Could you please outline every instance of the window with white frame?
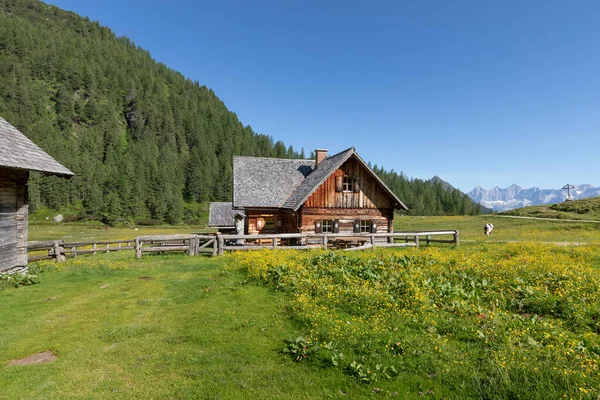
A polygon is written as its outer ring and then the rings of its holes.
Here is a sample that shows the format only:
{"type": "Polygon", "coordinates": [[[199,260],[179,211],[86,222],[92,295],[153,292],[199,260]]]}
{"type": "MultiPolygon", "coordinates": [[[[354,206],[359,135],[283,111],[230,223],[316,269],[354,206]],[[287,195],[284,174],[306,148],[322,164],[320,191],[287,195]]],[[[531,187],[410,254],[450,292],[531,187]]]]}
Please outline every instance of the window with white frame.
{"type": "Polygon", "coordinates": [[[366,233],[364,232],[370,233],[372,229],[372,221],[370,220],[361,220],[360,223],[360,232],[362,233],[366,233]]]}
{"type": "Polygon", "coordinates": [[[322,223],[322,232],[325,233],[333,233],[333,221],[331,220],[323,220],[322,223]]]}
{"type": "Polygon", "coordinates": [[[349,176],[345,176],[343,177],[342,186],[342,190],[345,191],[353,191],[354,187],[353,181],[354,183],[353,177],[349,176]]]}

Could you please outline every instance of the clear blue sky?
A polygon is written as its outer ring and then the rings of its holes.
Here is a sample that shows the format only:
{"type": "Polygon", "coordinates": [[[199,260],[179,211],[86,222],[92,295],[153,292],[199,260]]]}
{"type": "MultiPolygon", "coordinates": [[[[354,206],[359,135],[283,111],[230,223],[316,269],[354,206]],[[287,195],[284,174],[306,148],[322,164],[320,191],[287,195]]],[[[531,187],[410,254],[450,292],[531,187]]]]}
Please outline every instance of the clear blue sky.
{"type": "Polygon", "coordinates": [[[427,179],[436,174],[465,192],[478,185],[488,188],[513,184],[557,189],[568,183],[600,183],[600,1],[562,1],[444,1],[251,1],[49,0],[53,4],[95,20],[146,49],[158,61],[211,88],[246,125],[298,149],[329,148],[333,153],[354,145],[364,159],[416,178],[427,179]]]}

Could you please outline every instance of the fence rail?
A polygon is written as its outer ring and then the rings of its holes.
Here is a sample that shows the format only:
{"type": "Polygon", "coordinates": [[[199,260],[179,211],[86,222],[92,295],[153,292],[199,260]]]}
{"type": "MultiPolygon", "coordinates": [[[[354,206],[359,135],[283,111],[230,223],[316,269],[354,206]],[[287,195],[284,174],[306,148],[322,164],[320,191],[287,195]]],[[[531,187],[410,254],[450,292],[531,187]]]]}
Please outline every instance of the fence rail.
{"type": "Polygon", "coordinates": [[[28,252],[33,252],[34,254],[28,256],[29,261],[35,261],[49,259],[55,259],[58,261],[64,261],[67,254],[73,257],[80,255],[88,254],[107,253],[112,251],[133,250],[135,239],[125,239],[121,240],[84,241],[74,242],[65,242],[61,240],[38,242],[32,242],[28,243],[28,252]],[[47,250],[46,254],[38,254],[42,250],[47,250]]]}
{"type": "Polygon", "coordinates": [[[139,236],[133,239],[71,242],[58,241],[32,242],[28,243],[28,252],[34,253],[29,256],[29,261],[52,259],[63,262],[67,256],[75,257],[86,254],[108,253],[113,251],[134,250],[136,258],[140,258],[145,253],[184,252],[192,256],[207,254],[214,256],[221,255],[226,251],[248,251],[266,249],[310,249],[317,248],[353,251],[379,247],[418,247],[423,244],[440,243],[459,245],[459,232],[455,230],[441,231],[398,232],[390,233],[328,233],[324,234],[302,233],[242,235],[222,234],[198,235],[188,234],[139,236]],[[39,254],[45,250],[46,254],[39,254]]]}

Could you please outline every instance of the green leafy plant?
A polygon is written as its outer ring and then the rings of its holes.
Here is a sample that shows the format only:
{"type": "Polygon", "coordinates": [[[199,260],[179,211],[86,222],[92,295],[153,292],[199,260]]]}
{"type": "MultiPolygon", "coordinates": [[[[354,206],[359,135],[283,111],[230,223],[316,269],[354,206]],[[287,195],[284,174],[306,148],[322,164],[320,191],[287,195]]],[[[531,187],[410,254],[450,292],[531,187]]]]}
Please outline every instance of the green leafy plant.
{"type": "Polygon", "coordinates": [[[309,344],[306,339],[302,337],[299,337],[295,339],[288,339],[284,340],[285,346],[282,352],[288,354],[296,361],[302,361],[307,359],[310,355],[314,353],[318,350],[318,346],[309,344]]]}
{"type": "Polygon", "coordinates": [[[4,282],[5,285],[16,288],[23,286],[27,286],[35,284],[40,283],[39,275],[35,274],[27,274],[23,275],[19,274],[5,274],[0,276],[0,282],[4,282]]]}

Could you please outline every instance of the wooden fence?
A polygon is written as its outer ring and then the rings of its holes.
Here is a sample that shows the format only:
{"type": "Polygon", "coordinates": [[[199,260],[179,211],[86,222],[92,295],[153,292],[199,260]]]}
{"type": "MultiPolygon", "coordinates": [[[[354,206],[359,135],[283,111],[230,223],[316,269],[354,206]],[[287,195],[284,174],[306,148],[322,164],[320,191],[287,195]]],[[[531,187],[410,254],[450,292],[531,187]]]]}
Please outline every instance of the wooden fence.
{"type": "Polygon", "coordinates": [[[141,257],[143,253],[154,252],[164,252],[175,251],[186,252],[190,255],[199,255],[203,253],[208,253],[216,256],[218,253],[217,244],[218,246],[217,235],[156,235],[152,236],[140,236],[135,238],[135,253],[137,258],[141,257]]]}
{"type": "Polygon", "coordinates": [[[219,255],[226,251],[258,250],[267,248],[300,249],[321,248],[325,249],[336,248],[351,251],[379,247],[400,247],[413,246],[418,247],[422,243],[428,244],[433,243],[447,243],[459,246],[459,231],[446,231],[400,232],[388,233],[361,233],[313,234],[309,233],[244,235],[217,235],[219,255]],[[439,236],[449,236],[452,238],[436,238],[439,236]]]}
{"type": "Polygon", "coordinates": [[[28,252],[34,252],[27,257],[30,262],[35,261],[49,259],[55,259],[62,262],[66,256],[76,257],[79,255],[89,254],[106,253],[113,251],[133,250],[135,239],[127,239],[123,240],[90,241],[66,242],[62,240],[39,242],[32,242],[28,243],[28,252]],[[46,254],[38,254],[42,251],[47,251],[46,254]]]}
{"type": "Polygon", "coordinates": [[[292,233],[286,234],[225,235],[194,235],[190,234],[139,236],[133,239],[106,241],[69,242],[59,241],[34,242],[28,244],[28,252],[34,253],[29,256],[29,261],[48,259],[65,260],[67,256],[75,257],[79,255],[114,251],[135,250],[135,255],[138,259],[145,253],[184,252],[192,256],[206,254],[214,256],[221,255],[226,251],[247,251],[265,249],[309,249],[313,248],[334,249],[343,249],[347,251],[353,251],[379,247],[401,247],[427,245],[431,243],[448,243],[459,247],[459,232],[455,230],[435,231],[349,234],[345,233],[331,234],[292,233]],[[46,254],[39,253],[46,250],[46,254]]]}

